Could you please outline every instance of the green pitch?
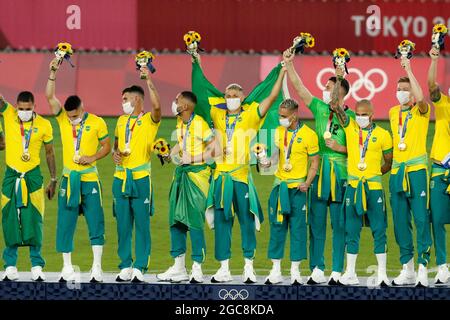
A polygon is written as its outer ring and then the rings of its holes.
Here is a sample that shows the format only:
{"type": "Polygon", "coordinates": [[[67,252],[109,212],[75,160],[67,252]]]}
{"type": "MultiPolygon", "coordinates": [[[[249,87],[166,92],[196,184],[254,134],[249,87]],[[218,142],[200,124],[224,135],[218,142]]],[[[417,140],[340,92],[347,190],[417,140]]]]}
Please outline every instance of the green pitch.
{"type": "MultiPolygon", "coordinates": [[[[152,177],[155,193],[155,214],[151,221],[152,248],[151,252],[150,269],[151,273],[163,271],[173,263],[169,254],[170,242],[168,227],[168,194],[174,168],[172,164],[162,167],[158,159],[153,156],[152,165],[152,177]]],[[[116,272],[118,268],[116,223],[112,215],[112,194],[111,190],[114,168],[111,156],[98,162],[98,168],[103,188],[103,200],[105,215],[106,239],[103,258],[103,269],[107,272],[116,272]]],[[[46,208],[44,220],[44,236],[43,255],[46,260],[46,271],[60,271],[62,267],[62,256],[55,251],[57,204],[56,198],[51,201],[46,200],[46,208]]],[[[83,272],[88,272],[92,262],[92,254],[89,242],[86,223],[84,217],[80,215],[75,240],[75,247],[72,259],[74,265],[78,265],[83,272]]],[[[257,236],[258,244],[255,263],[258,275],[265,275],[271,267],[271,262],[267,258],[267,248],[269,237],[269,228],[266,220],[257,236]]],[[[377,264],[373,251],[373,242],[369,228],[364,228],[362,233],[360,253],[357,264],[360,276],[365,276],[367,267],[377,264]]],[[[395,242],[391,212],[388,206],[388,268],[390,276],[396,274],[401,267],[398,261],[399,253],[398,247],[395,242]]],[[[240,243],[239,224],[237,220],[234,227],[231,267],[233,273],[238,274],[242,273],[243,261],[240,243]]],[[[273,180],[273,176],[261,176],[254,171],[254,178],[263,208],[267,218],[267,202],[273,180]]],[[[212,273],[220,266],[214,259],[214,240],[212,231],[207,228],[207,256],[204,266],[204,272],[212,273]]],[[[52,120],[54,131],[54,141],[57,160],[58,172],[62,171],[62,152],[59,131],[56,121],[52,120]]],[[[158,133],[158,137],[163,137],[169,141],[175,125],[175,119],[166,118],[162,120],[161,126],[158,133]]],[[[29,271],[31,267],[28,257],[28,249],[22,247],[19,251],[19,260],[18,265],[19,271],[29,271]]],[[[327,241],[325,250],[326,272],[330,273],[331,253],[331,228],[328,219],[327,234],[327,241]]],[[[112,139],[116,118],[105,118],[112,139]]],[[[434,123],[430,123],[428,135],[428,147],[430,150],[434,129],[434,123]]],[[[42,166],[46,184],[48,181],[48,171],[44,159],[42,166]]],[[[309,275],[308,262],[301,263],[302,272],[309,275]]],[[[283,263],[284,274],[288,272],[290,265],[289,261],[285,259],[283,263]]],[[[383,178],[384,190],[388,190],[388,174],[383,178]]],[[[0,155],[0,168],[4,169],[4,155],[0,155]]],[[[389,122],[381,122],[381,126],[389,130],[389,122]]],[[[430,267],[435,266],[434,249],[430,267]]],[[[3,237],[0,237],[0,250],[4,248],[3,237]]],[[[313,126],[313,121],[307,121],[308,126],[313,126]]],[[[284,255],[289,258],[289,249],[284,255]]],[[[188,268],[192,264],[188,258],[188,268]]],[[[1,176],[3,180],[3,171],[1,176]]]]}

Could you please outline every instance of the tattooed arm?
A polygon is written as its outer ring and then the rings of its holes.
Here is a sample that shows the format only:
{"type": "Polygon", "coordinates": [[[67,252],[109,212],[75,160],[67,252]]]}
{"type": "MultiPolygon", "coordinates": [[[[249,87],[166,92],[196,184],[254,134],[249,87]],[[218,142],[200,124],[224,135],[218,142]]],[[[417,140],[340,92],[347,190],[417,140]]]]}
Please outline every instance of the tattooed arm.
{"type": "Polygon", "coordinates": [[[330,103],[331,109],[335,112],[339,122],[341,126],[345,126],[347,124],[348,120],[348,116],[342,107],[339,103],[339,91],[341,86],[342,76],[342,75],[338,74],[341,72],[339,67],[338,69],[337,67],[336,74],[336,79],[337,79],[335,84],[331,95],[332,99],[330,103]]]}

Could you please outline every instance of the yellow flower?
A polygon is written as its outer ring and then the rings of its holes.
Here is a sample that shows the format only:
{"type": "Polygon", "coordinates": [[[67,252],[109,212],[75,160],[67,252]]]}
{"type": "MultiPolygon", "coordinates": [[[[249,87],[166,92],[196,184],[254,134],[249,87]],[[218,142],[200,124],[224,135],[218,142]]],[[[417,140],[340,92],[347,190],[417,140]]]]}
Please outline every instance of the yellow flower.
{"type": "Polygon", "coordinates": [[[193,38],[191,34],[190,33],[186,33],[188,34],[185,34],[183,38],[186,45],[189,46],[191,43],[192,45],[193,39],[193,38]]]}
{"type": "Polygon", "coordinates": [[[193,35],[193,36],[195,40],[195,41],[199,42],[201,41],[201,37],[199,33],[198,32],[194,32],[193,35]]]}
{"type": "Polygon", "coordinates": [[[72,47],[71,44],[67,43],[59,43],[58,46],[58,50],[65,52],[70,55],[73,53],[72,47]]]}
{"type": "Polygon", "coordinates": [[[436,24],[433,28],[433,33],[447,33],[448,31],[447,27],[443,24],[436,24]]]}
{"type": "Polygon", "coordinates": [[[410,46],[412,51],[413,50],[415,49],[415,43],[414,43],[409,40],[406,39],[402,41],[399,46],[402,47],[406,46],[410,46]]]}
{"type": "Polygon", "coordinates": [[[251,150],[255,153],[259,153],[265,150],[266,148],[267,147],[263,144],[261,143],[257,143],[253,146],[253,150],[251,150]]]}
{"type": "Polygon", "coordinates": [[[349,57],[349,55],[348,51],[344,48],[338,48],[333,51],[333,56],[338,57],[336,56],[343,57],[349,57]]]}
{"type": "Polygon", "coordinates": [[[141,51],[143,52],[138,53],[135,58],[136,61],[142,59],[147,59],[152,60],[156,57],[153,54],[153,53],[146,51],[141,51]]]}

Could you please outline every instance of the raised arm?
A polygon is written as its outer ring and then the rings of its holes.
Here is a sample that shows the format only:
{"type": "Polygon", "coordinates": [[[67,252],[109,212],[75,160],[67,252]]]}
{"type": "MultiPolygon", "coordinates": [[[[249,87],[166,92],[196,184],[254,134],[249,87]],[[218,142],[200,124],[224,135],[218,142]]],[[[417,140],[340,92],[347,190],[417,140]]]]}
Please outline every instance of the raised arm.
{"type": "Polygon", "coordinates": [[[283,54],[283,59],[287,72],[289,78],[300,98],[308,107],[311,102],[313,97],[311,93],[304,85],[301,79],[297,73],[295,69],[293,64],[294,54],[289,51],[291,50],[286,50],[283,54]]]}
{"type": "Polygon", "coordinates": [[[263,117],[267,114],[267,113],[270,108],[277,98],[282,87],[282,84],[283,78],[286,72],[286,70],[283,66],[281,69],[276,82],[275,83],[269,96],[262,101],[259,105],[259,112],[262,118],[263,117]]]}
{"type": "Polygon", "coordinates": [[[347,124],[348,120],[348,116],[347,114],[339,103],[339,93],[341,85],[341,82],[343,78],[343,72],[341,68],[336,68],[336,82],[332,91],[331,95],[332,101],[331,99],[330,105],[333,110],[336,114],[336,115],[341,126],[343,126],[343,127],[347,124]]]}
{"type": "Polygon", "coordinates": [[[411,92],[412,94],[415,98],[420,111],[422,114],[428,112],[428,104],[425,102],[423,92],[419,84],[412,71],[409,59],[405,58],[402,57],[401,64],[402,66],[405,70],[408,77],[410,81],[411,87],[411,92]]]}
{"type": "Polygon", "coordinates": [[[152,120],[156,123],[158,123],[161,119],[161,106],[160,97],[154,85],[147,67],[141,67],[141,71],[145,74],[146,74],[146,82],[148,89],[150,93],[150,98],[152,106],[152,110],[151,114],[152,120]]]}
{"type": "Polygon", "coordinates": [[[437,82],[437,68],[439,56],[439,50],[432,48],[429,53],[431,60],[431,62],[428,73],[428,87],[431,101],[436,102],[440,100],[441,96],[440,90],[439,86],[437,82]]]}
{"type": "Polygon", "coordinates": [[[55,94],[56,82],[56,77],[57,71],[59,67],[57,58],[55,58],[51,61],[50,66],[50,71],[46,87],[46,97],[49,104],[51,108],[52,113],[55,115],[59,114],[61,110],[61,104],[55,94]]]}
{"type": "Polygon", "coordinates": [[[54,149],[53,143],[47,143],[49,144],[44,144],[45,148],[46,155],[46,159],[51,179],[49,183],[46,188],[46,195],[50,201],[53,197],[55,193],[57,181],[56,176],[56,165],[54,149]]]}

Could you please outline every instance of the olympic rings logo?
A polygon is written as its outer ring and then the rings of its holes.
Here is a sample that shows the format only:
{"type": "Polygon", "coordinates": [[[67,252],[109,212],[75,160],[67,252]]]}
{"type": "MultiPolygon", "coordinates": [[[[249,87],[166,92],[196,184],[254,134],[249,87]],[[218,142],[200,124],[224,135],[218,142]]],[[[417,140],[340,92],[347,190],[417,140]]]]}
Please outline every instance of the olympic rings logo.
{"type": "MultiPolygon", "coordinates": [[[[349,74],[354,74],[358,76],[358,79],[351,84],[350,90],[346,98],[350,95],[356,100],[366,99],[370,100],[374,97],[376,93],[383,91],[386,87],[388,83],[388,77],[385,71],[379,68],[373,68],[368,71],[364,74],[359,69],[355,68],[348,68],[349,74]],[[381,76],[382,80],[381,84],[376,87],[374,83],[370,78],[373,74],[377,74],[381,76]],[[363,87],[370,93],[365,97],[361,97],[356,93],[363,87]]],[[[322,79],[324,74],[329,73],[334,75],[335,71],[332,67],[328,67],[322,69],[317,75],[316,79],[316,83],[320,90],[324,90],[326,86],[322,84],[322,79]]]]}
{"type": "Polygon", "coordinates": [[[249,295],[249,292],[245,289],[243,289],[239,291],[235,289],[228,290],[224,289],[221,289],[218,294],[219,298],[223,300],[229,299],[234,300],[236,300],[241,299],[239,300],[244,300],[248,299],[249,295]]]}

